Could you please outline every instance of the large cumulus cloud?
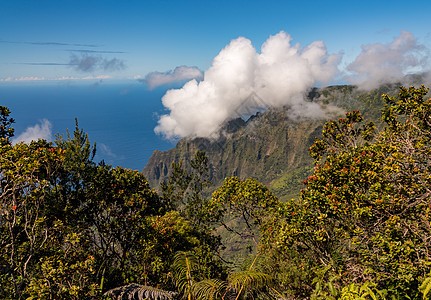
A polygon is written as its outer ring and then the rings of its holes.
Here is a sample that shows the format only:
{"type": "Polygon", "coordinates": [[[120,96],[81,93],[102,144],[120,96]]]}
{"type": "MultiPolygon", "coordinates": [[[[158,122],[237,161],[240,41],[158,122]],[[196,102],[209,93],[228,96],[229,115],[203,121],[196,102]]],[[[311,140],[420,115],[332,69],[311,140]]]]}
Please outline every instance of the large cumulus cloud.
{"type": "Polygon", "coordinates": [[[162,98],[164,106],[169,110],[169,114],[161,116],[155,132],[163,135],[168,138],[181,137],[211,137],[217,132],[225,121],[235,118],[243,114],[248,114],[257,109],[256,101],[247,101],[251,98],[257,98],[262,106],[289,106],[292,115],[315,115],[318,109],[315,104],[305,101],[303,96],[306,91],[318,82],[327,84],[338,72],[337,66],[340,60],[340,55],[336,54],[328,55],[324,42],[316,41],[303,48],[299,44],[291,45],[291,36],[283,31],[271,37],[262,45],[260,54],[253,48],[251,41],[243,37],[238,38],[230,42],[214,59],[211,66],[205,73],[202,81],[191,80],[180,89],[169,90],[162,98]]]}

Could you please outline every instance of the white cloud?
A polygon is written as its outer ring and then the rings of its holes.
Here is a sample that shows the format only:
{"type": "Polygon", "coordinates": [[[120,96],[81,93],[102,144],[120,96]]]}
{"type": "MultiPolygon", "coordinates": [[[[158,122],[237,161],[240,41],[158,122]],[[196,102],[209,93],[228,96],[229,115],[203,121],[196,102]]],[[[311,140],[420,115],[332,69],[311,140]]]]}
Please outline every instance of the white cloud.
{"type": "Polygon", "coordinates": [[[347,80],[355,84],[364,89],[371,89],[376,88],[381,84],[398,81],[400,80],[412,70],[416,72],[425,71],[424,67],[428,67],[426,60],[425,47],[419,44],[414,36],[410,32],[402,31],[399,37],[394,38],[392,42],[388,44],[383,44],[379,43],[362,46],[362,53],[346,68],[353,73],[347,77],[347,80]]]}
{"type": "Polygon", "coordinates": [[[327,84],[338,72],[337,66],[340,60],[340,55],[328,55],[324,43],[319,40],[302,49],[298,44],[291,46],[291,36],[282,31],[276,35],[270,37],[262,46],[260,54],[256,52],[249,39],[241,37],[230,42],[214,59],[211,67],[205,72],[203,81],[190,80],[180,89],[169,90],[162,98],[163,104],[171,113],[161,116],[155,132],[169,138],[190,136],[195,137],[210,137],[217,133],[224,122],[242,115],[249,115],[256,112],[260,108],[268,106],[280,107],[286,105],[290,107],[291,116],[300,116],[306,114],[315,116],[322,113],[316,105],[304,100],[303,94],[318,82],[327,84]]]}
{"type": "Polygon", "coordinates": [[[0,79],[0,82],[13,82],[30,81],[41,81],[46,80],[45,77],[27,76],[22,76],[24,77],[16,78],[8,77],[4,79],[0,79]]]}
{"type": "Polygon", "coordinates": [[[84,80],[97,80],[110,79],[113,77],[106,75],[101,75],[97,76],[87,76],[85,77],[79,78],[77,79],[84,80]]]}
{"type": "Polygon", "coordinates": [[[12,82],[33,81],[57,81],[78,80],[100,80],[111,79],[114,77],[107,75],[99,75],[97,76],[87,76],[83,77],[67,76],[63,76],[55,78],[51,78],[51,79],[43,77],[23,77],[17,78],[9,77],[4,79],[0,79],[0,82],[12,82]]]}
{"type": "Polygon", "coordinates": [[[47,140],[51,140],[52,138],[52,124],[46,119],[44,119],[40,121],[40,123],[33,126],[28,127],[24,132],[17,136],[13,138],[13,143],[15,144],[20,142],[29,143],[34,140],[43,139],[47,140]]]}
{"type": "Polygon", "coordinates": [[[91,76],[79,77],[67,76],[63,76],[58,78],[52,79],[55,81],[59,81],[76,80],[98,80],[111,79],[112,77],[113,76],[104,75],[100,75],[98,76],[91,76]]]}
{"type": "Polygon", "coordinates": [[[147,74],[144,79],[138,79],[140,81],[147,84],[150,89],[152,89],[158,86],[175,82],[180,82],[184,80],[196,79],[201,80],[203,76],[202,72],[198,68],[194,67],[180,66],[171,71],[163,73],[159,72],[154,72],[147,74]]]}

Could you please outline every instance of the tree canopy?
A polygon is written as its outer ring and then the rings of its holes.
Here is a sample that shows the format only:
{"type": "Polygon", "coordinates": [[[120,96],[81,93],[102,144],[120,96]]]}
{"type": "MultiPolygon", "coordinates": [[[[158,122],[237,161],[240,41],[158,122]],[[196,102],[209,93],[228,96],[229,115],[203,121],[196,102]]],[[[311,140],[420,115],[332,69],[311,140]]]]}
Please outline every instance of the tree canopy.
{"type": "Polygon", "coordinates": [[[13,135],[12,120],[8,108],[1,107],[0,184],[0,299],[99,299],[105,290],[132,283],[169,289],[176,286],[170,273],[175,253],[179,251],[192,251],[199,255],[199,261],[209,275],[221,268],[213,252],[218,247],[217,239],[212,238],[208,231],[198,227],[194,219],[188,215],[182,216],[171,207],[171,200],[167,201],[151,188],[142,173],[93,161],[96,145],[91,145],[87,134],[76,125],[75,130],[64,138],[58,135],[53,143],[42,140],[12,145],[10,139],[13,135]]]}
{"type": "Polygon", "coordinates": [[[309,153],[315,160],[314,173],[304,181],[305,187],[301,192],[300,200],[286,203],[282,214],[283,218],[267,226],[271,231],[276,230],[278,237],[267,236],[268,243],[289,262],[283,268],[295,261],[296,266],[284,275],[301,277],[301,282],[290,279],[283,284],[294,295],[301,297],[313,293],[326,299],[339,297],[343,288],[351,284],[361,286],[368,284],[388,296],[415,299],[420,297],[419,286],[430,274],[430,208],[431,166],[429,157],[431,149],[430,112],[431,100],[424,100],[428,88],[401,88],[398,98],[383,95],[386,105],[381,116],[386,125],[378,132],[372,123],[362,124],[362,116],[358,111],[347,113],[345,118],[325,123],[321,140],[317,138],[309,153]]]}

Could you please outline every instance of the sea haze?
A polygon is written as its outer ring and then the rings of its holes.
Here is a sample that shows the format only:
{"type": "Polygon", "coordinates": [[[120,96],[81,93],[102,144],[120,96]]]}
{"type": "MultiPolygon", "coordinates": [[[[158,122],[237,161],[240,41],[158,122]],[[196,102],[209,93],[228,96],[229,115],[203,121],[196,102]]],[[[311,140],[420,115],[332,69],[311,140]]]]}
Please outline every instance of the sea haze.
{"type": "Polygon", "coordinates": [[[123,84],[76,85],[53,84],[49,85],[34,84],[30,85],[0,85],[0,105],[9,107],[16,122],[14,126],[16,136],[45,119],[52,123],[53,138],[57,132],[66,136],[66,128],[72,133],[75,126],[75,118],[77,118],[79,125],[89,136],[90,141],[97,144],[97,150],[96,161],[105,160],[105,162],[114,166],[121,166],[141,171],[155,149],[166,150],[175,146],[174,142],[166,140],[154,133],[154,128],[157,124],[158,116],[164,112],[161,98],[167,89],[157,89],[150,91],[144,85],[127,83],[123,84]]]}

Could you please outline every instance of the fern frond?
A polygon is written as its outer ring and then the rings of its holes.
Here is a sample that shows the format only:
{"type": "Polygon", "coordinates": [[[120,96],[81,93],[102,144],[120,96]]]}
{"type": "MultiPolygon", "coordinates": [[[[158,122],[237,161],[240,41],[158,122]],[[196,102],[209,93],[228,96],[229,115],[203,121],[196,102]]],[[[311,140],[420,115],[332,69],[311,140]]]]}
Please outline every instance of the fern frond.
{"type": "Polygon", "coordinates": [[[191,272],[198,269],[199,265],[195,255],[192,254],[188,252],[187,252],[180,251],[175,254],[174,259],[173,266],[174,270],[178,273],[191,272]]]}
{"type": "Polygon", "coordinates": [[[232,274],[229,278],[229,286],[237,290],[243,289],[247,291],[255,291],[262,290],[273,285],[273,279],[270,275],[260,272],[252,270],[247,271],[239,272],[232,274]]]}
{"type": "Polygon", "coordinates": [[[424,280],[419,288],[419,289],[423,295],[423,299],[427,299],[429,297],[427,297],[431,289],[431,277],[429,277],[424,280]]]}
{"type": "Polygon", "coordinates": [[[215,279],[208,279],[195,283],[192,287],[192,293],[194,296],[196,300],[210,300],[221,299],[225,289],[227,288],[227,284],[226,282],[215,279]]]}
{"type": "Polygon", "coordinates": [[[174,275],[175,282],[178,289],[180,291],[184,294],[191,296],[191,289],[194,284],[194,281],[191,273],[199,268],[199,266],[196,258],[192,253],[180,251],[175,254],[174,259],[173,265],[174,275]]]}
{"type": "Polygon", "coordinates": [[[178,293],[176,292],[159,289],[149,286],[141,285],[134,283],[128,285],[115,288],[108,291],[104,293],[104,296],[108,296],[115,300],[172,300],[178,293]]]}

